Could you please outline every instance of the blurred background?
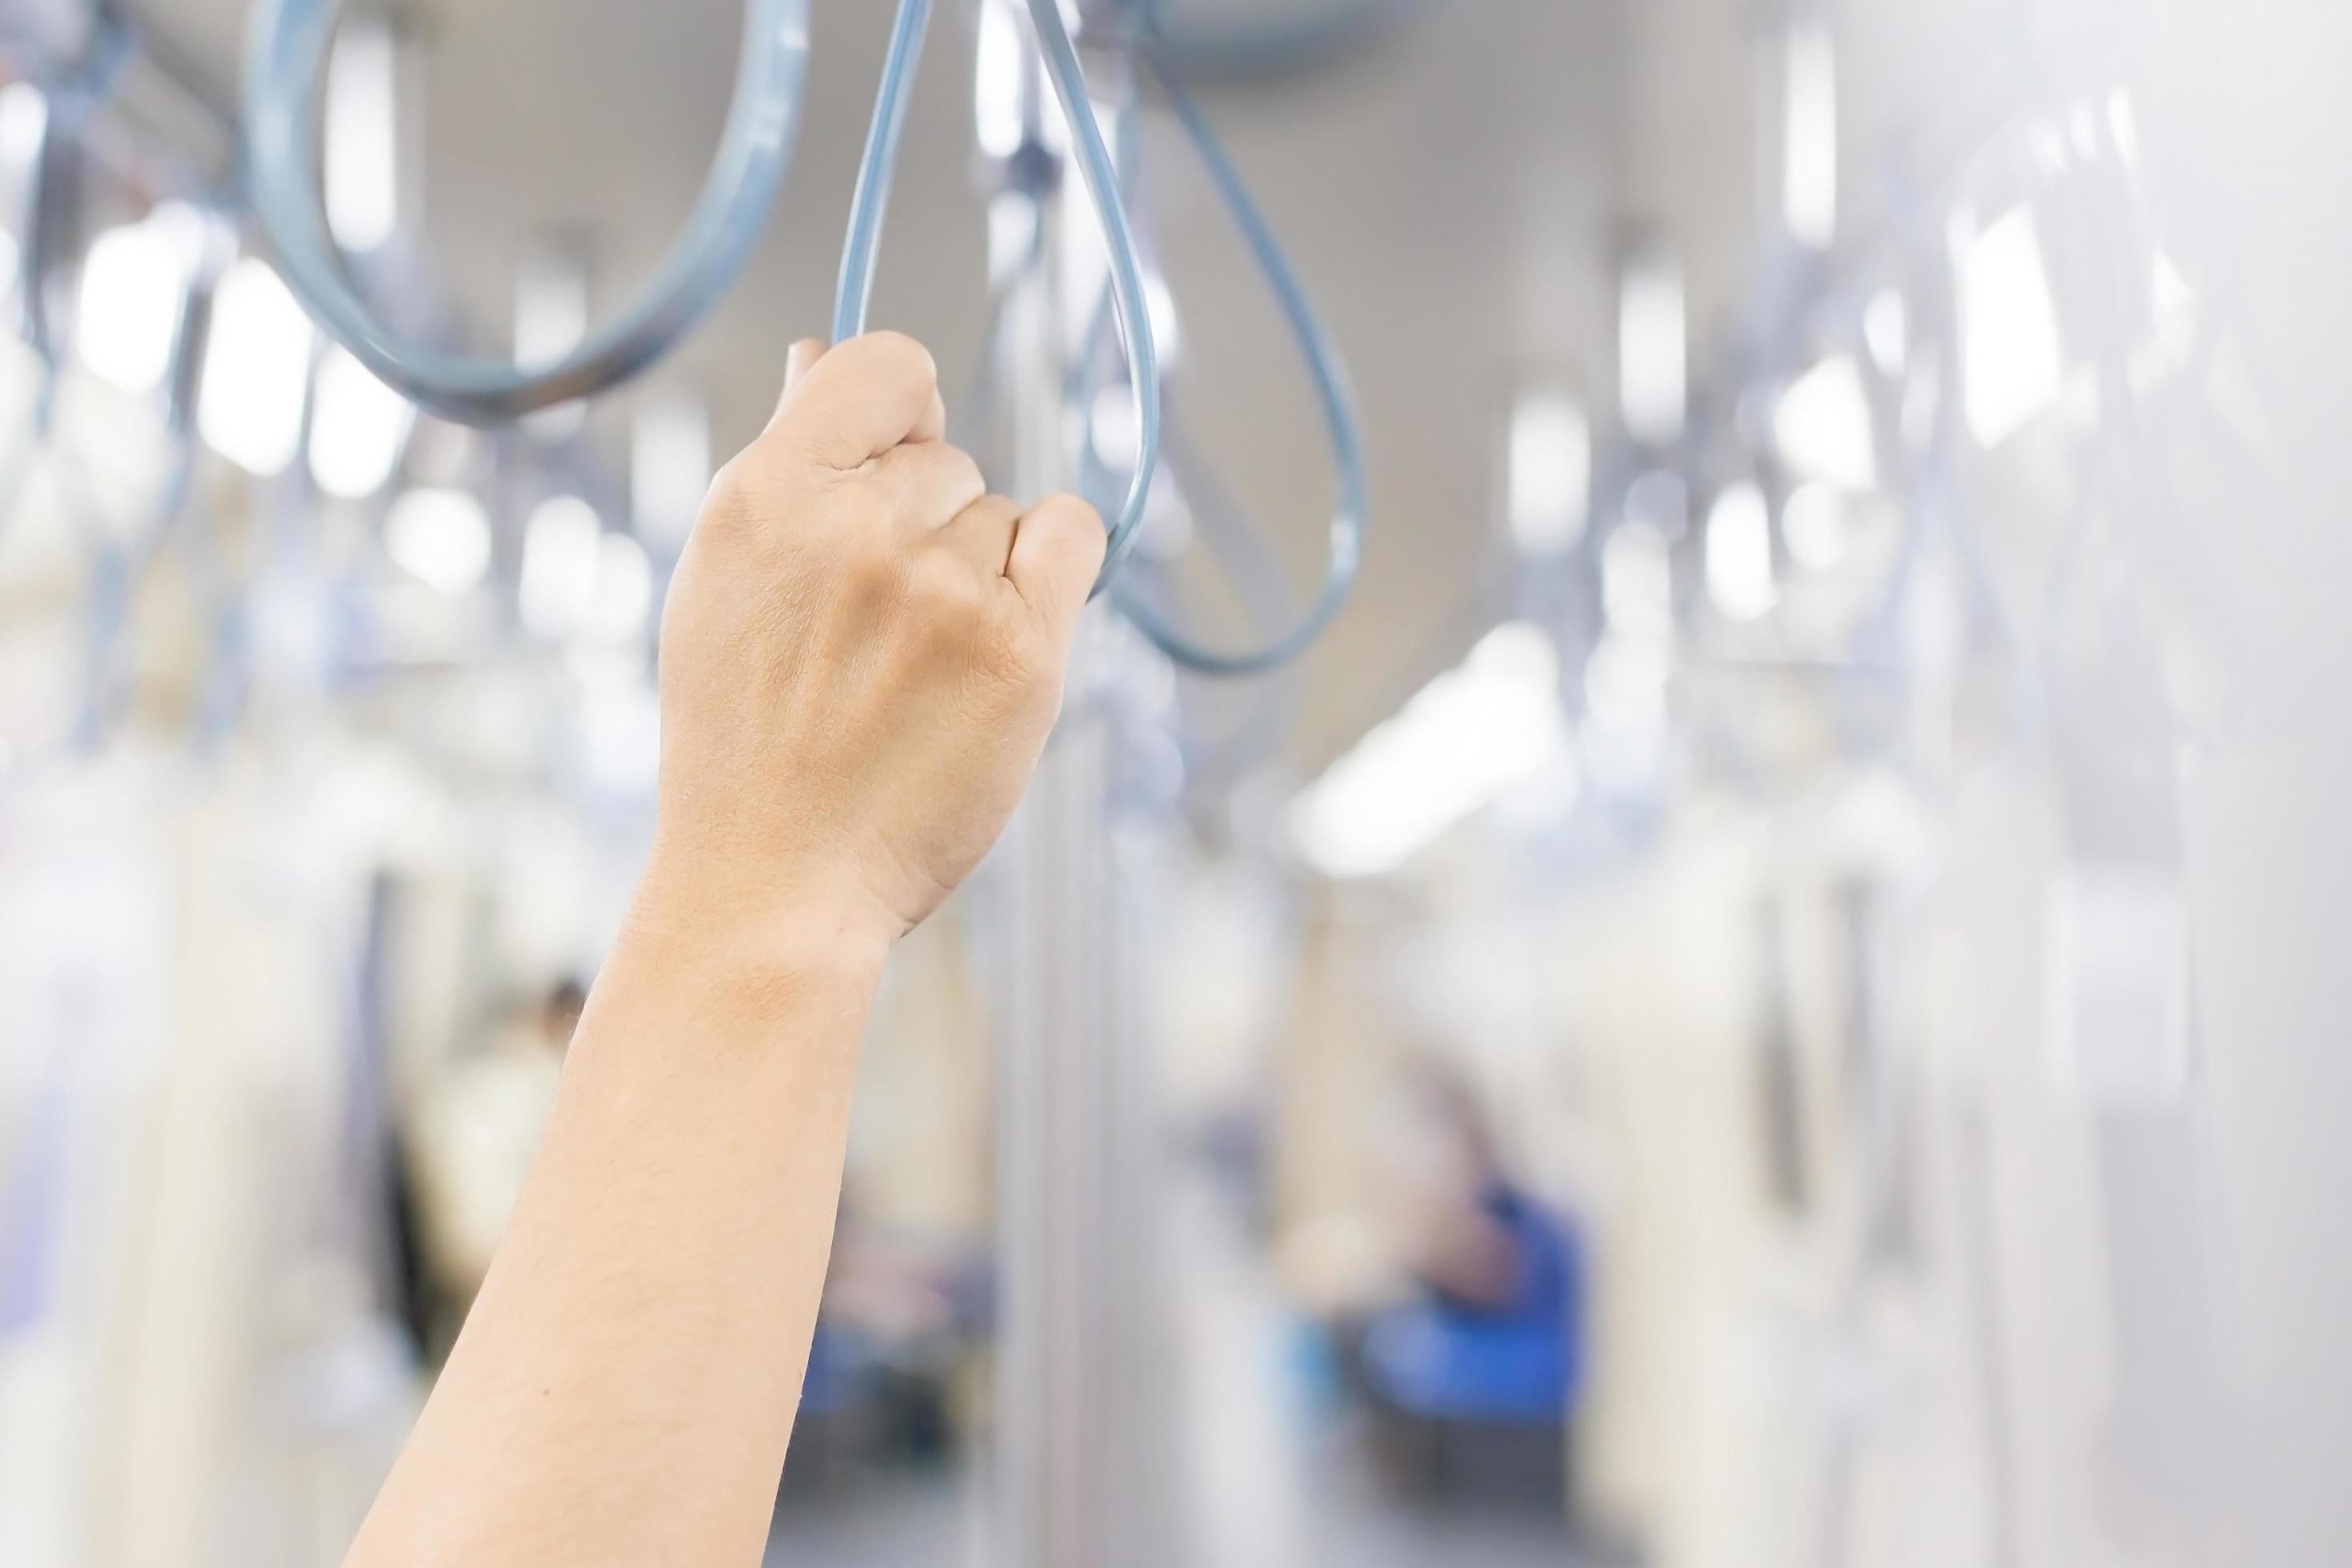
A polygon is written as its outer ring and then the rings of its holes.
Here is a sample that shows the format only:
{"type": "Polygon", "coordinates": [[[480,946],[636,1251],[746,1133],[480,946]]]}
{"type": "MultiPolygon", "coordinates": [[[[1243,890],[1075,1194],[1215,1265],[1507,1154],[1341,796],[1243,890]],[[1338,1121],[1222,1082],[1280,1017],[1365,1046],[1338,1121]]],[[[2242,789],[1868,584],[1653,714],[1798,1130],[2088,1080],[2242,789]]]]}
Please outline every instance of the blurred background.
{"type": "MultiPolygon", "coordinates": [[[[1086,635],[1065,728],[1006,845],[893,964],[866,1057],[837,1252],[770,1559],[780,1563],[2071,1568],[2352,1563],[2351,1069],[2341,943],[2352,929],[2347,514],[2352,18],[2278,0],[1160,0],[1160,48],[1226,142],[1347,363],[1363,414],[1373,504],[1359,589],[1306,659],[1248,683],[1181,673],[1106,606],[1086,635]]],[[[761,247],[705,324],[629,388],[481,431],[424,415],[310,323],[249,216],[238,126],[243,0],[0,0],[0,1564],[275,1567],[334,1560],[397,1448],[492,1252],[650,828],[661,595],[711,471],[765,419],[791,339],[822,333],[890,10],[878,0],[814,0],[798,149],[761,247]]],[[[370,300],[409,331],[529,363],[560,356],[660,261],[719,138],[744,20],[725,0],[352,4],[320,123],[327,224],[370,300]]],[[[1303,606],[1322,567],[1334,493],[1313,385],[1242,233],[1109,5],[1066,5],[1124,152],[1170,380],[1171,457],[1132,577],[1154,603],[1234,641],[1303,606]]],[[[1003,489],[1119,467],[1126,390],[1064,374],[1080,334],[1011,307],[1046,232],[1029,23],[1009,0],[958,0],[938,17],[907,132],[875,310],[937,351],[959,426],[1003,489]]],[[[1100,242],[1074,220],[1059,300],[1087,321],[1100,242]]]]}

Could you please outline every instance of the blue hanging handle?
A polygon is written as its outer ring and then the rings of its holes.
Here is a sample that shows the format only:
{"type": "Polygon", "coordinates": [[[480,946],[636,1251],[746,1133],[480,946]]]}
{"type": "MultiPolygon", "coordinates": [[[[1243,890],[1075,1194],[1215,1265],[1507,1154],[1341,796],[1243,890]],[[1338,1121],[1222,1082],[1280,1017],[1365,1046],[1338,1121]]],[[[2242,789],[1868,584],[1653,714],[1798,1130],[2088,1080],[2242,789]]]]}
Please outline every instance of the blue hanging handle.
{"type": "Polygon", "coordinates": [[[1230,77],[1268,78],[1306,69],[1371,44],[1395,26],[1427,9],[1430,0],[1329,0],[1307,15],[1247,23],[1190,25],[1171,20],[1169,13],[1184,8],[1162,0],[1130,0],[1129,8],[1151,32],[1157,55],[1171,69],[1230,77]]]}
{"type": "Polygon", "coordinates": [[[133,27],[118,5],[107,0],[92,8],[90,34],[81,59],[39,85],[47,96],[47,113],[39,141],[32,152],[21,219],[19,267],[20,334],[36,359],[36,384],[28,415],[0,461],[0,530],[11,522],[32,473],[52,433],[59,387],[59,354],[48,314],[46,279],[56,260],[61,237],[47,191],[56,169],[57,148],[79,136],[84,124],[109,100],[136,45],[133,27]]]}
{"type": "Polygon", "coordinates": [[[1114,590],[1114,602],[1122,613],[1177,665],[1200,674],[1239,679],[1262,674],[1295,659],[1320,636],[1348,599],[1360,571],[1369,501],[1368,465],[1360,418],[1339,354],[1265,218],[1201,109],[1171,66],[1148,43],[1143,54],[1276,300],[1310,376],[1332,447],[1339,494],[1328,533],[1328,563],[1322,586],[1303,616],[1288,631],[1255,650],[1227,653],[1195,644],[1124,584],[1114,590]]]}
{"type": "Polygon", "coordinates": [[[541,407],[593,395],[635,375],[666,353],[716,302],[743,267],[764,227],[793,150],[807,58],[809,0],[748,0],[745,41],[733,102],[712,168],[687,226],[656,276],[627,310],[553,365],[534,368],[448,353],[396,334],[360,299],[343,274],[318,196],[319,163],[314,134],[321,80],[341,0],[257,0],[247,36],[245,90],[248,176],[255,208],[289,286],[318,320],[378,377],[433,414],[477,426],[509,422],[541,407]]]}
{"type": "MultiPolygon", "coordinates": [[[[1160,370],[1138,252],[1124,206],[1115,163],[1090,100],[1076,50],[1060,15],[1058,0],[1026,0],[1047,73],[1069,128],[1076,162],[1106,240],[1109,265],[1110,294],[1128,353],[1135,395],[1138,458],[1123,508],[1109,531],[1106,560],[1094,592],[1098,595],[1111,580],[1139,534],[1159,462],[1161,418],[1160,370]]],[[[921,47],[931,8],[930,0],[901,0],[853,205],[834,321],[834,342],[845,341],[866,331],[879,237],[921,47]]]]}
{"type": "Polygon", "coordinates": [[[856,186],[837,285],[831,342],[838,343],[863,334],[866,329],[877,268],[879,245],[904,131],[932,9],[932,0],[900,0],[885,58],[873,118],[856,186]]]}

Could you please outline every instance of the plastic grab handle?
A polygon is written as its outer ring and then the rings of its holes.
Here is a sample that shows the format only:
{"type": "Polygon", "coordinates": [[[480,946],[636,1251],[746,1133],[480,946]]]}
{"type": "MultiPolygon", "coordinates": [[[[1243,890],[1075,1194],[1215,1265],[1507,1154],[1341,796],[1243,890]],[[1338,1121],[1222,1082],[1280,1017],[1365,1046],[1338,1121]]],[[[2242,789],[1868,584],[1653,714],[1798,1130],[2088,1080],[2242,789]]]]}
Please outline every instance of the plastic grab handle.
{"type": "Polygon", "coordinates": [[[314,135],[321,79],[336,28],[340,0],[257,0],[247,37],[245,79],[247,163],[254,205],[289,285],[322,325],[382,380],[436,415],[479,426],[510,421],[539,408],[593,395],[638,374],[662,356],[709,310],[740,270],[761,235],[792,154],[808,48],[808,0],[750,0],[734,100],[707,182],[684,230],[654,278],[630,307],[556,363],[536,368],[453,353],[395,334],[359,297],[344,275],[319,200],[319,159],[314,135]]]}
{"type": "MultiPolygon", "coordinates": [[[[1138,458],[1121,513],[1110,528],[1106,561],[1094,592],[1099,595],[1124,560],[1143,520],[1159,460],[1161,420],[1160,370],[1138,252],[1126,212],[1115,163],[1087,90],[1083,70],[1055,0],[1027,0],[1046,72],[1070,129],[1076,163],[1107,242],[1111,295],[1135,386],[1138,458]]],[[[835,342],[858,335],[866,330],[880,231],[922,40],[930,12],[930,0],[900,0],[845,242],[834,326],[835,342]]]]}
{"type": "Polygon", "coordinates": [[[1259,675],[1295,659],[1318,637],[1348,599],[1360,573],[1370,503],[1368,467],[1360,421],[1339,353],[1258,206],[1202,110],[1170,66],[1149,47],[1146,54],[1171,106],[1233,218],[1281,310],[1312,381],[1332,449],[1339,494],[1328,531],[1328,565],[1322,586],[1306,612],[1287,631],[1253,651],[1224,651],[1202,647],[1165,620],[1155,607],[1122,587],[1114,594],[1118,608],[1177,665],[1198,673],[1235,679],[1259,675]]]}

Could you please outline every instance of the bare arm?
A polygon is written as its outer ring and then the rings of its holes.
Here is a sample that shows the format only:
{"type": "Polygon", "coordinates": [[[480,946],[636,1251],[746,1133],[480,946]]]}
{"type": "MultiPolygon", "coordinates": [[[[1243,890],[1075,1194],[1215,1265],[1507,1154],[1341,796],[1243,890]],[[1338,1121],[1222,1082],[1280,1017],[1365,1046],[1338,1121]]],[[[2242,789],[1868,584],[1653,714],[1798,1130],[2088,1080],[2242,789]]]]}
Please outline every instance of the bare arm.
{"type": "Polygon", "coordinates": [[[1104,548],[1100,519],[1066,497],[1027,512],[989,497],[971,461],[946,445],[932,361],[908,340],[879,333],[818,356],[803,344],[776,419],[716,484],[673,585],[662,646],[663,770],[656,843],[625,932],[594,990],[514,1220],[438,1385],[347,1560],[347,1567],[757,1563],[798,1399],[830,1247],[858,1042],[889,944],[929,913],[991,847],[1025,785],[1056,713],[1070,643],[1104,548]]]}

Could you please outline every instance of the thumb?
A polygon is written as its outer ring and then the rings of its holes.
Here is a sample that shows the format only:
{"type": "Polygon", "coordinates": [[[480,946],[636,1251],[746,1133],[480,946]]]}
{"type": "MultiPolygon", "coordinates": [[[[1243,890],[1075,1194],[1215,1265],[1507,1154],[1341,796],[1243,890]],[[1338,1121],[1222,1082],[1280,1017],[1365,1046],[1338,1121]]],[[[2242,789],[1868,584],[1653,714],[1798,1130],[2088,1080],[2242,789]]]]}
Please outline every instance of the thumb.
{"type": "Polygon", "coordinates": [[[1072,637],[1104,561],[1108,541],[1105,525],[1097,509],[1076,496],[1065,494],[1046,498],[1020,520],[1005,574],[1024,601],[1051,628],[1059,645],[1066,647],[1072,637]]]}

